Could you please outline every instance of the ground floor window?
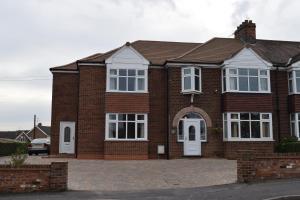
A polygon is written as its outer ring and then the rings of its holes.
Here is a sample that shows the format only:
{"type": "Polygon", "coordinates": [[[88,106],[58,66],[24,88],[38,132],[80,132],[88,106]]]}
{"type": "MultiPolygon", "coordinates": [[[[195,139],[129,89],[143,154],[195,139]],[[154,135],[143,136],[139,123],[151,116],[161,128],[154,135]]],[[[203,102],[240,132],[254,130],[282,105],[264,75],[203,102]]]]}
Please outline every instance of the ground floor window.
{"type": "Polygon", "coordinates": [[[257,113],[259,112],[243,113],[229,112],[227,113],[223,113],[223,128],[224,140],[231,141],[264,141],[264,140],[268,141],[273,139],[272,126],[272,113],[257,113]]]}
{"type": "Polygon", "coordinates": [[[300,113],[292,113],[290,116],[290,127],[291,135],[296,137],[299,138],[300,138],[300,113]]]}
{"type": "Polygon", "coordinates": [[[202,117],[202,116],[197,113],[192,112],[185,115],[184,115],[182,119],[180,119],[178,126],[177,137],[177,141],[179,142],[183,142],[184,140],[184,119],[199,119],[200,127],[200,140],[204,142],[208,141],[207,140],[207,129],[205,121],[202,117]]]}
{"type": "Polygon", "coordinates": [[[109,113],[107,114],[106,115],[106,139],[109,140],[146,140],[147,138],[147,114],[135,114],[113,113],[109,113]]]}

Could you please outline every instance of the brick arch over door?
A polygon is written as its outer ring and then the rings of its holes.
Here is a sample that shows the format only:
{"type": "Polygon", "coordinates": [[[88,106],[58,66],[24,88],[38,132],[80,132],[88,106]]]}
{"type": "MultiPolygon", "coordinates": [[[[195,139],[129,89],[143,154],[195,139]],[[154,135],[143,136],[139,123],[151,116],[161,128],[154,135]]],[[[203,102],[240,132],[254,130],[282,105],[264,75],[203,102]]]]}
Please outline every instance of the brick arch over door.
{"type": "Polygon", "coordinates": [[[172,127],[175,128],[176,128],[179,122],[179,120],[183,118],[183,116],[191,112],[197,113],[198,114],[202,116],[206,123],[207,127],[212,127],[212,123],[211,119],[207,113],[203,110],[199,108],[191,106],[189,107],[187,107],[180,110],[175,116],[172,123],[172,127]]]}

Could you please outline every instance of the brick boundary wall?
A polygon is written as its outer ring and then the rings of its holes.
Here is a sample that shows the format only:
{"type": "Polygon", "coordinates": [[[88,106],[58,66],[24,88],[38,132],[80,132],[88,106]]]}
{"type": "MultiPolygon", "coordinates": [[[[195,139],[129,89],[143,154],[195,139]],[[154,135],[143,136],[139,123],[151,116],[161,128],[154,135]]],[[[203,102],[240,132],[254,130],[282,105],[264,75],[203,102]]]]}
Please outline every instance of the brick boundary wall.
{"type": "Polygon", "coordinates": [[[275,179],[294,178],[300,178],[300,153],[272,153],[263,155],[261,154],[256,154],[255,151],[249,150],[238,150],[237,171],[237,176],[238,182],[251,182],[255,181],[275,179]]]}
{"type": "Polygon", "coordinates": [[[53,162],[48,165],[24,165],[19,168],[13,168],[9,165],[0,165],[0,192],[10,192],[14,193],[25,192],[32,192],[59,191],[63,191],[67,190],[68,172],[68,162],[53,162]]]}

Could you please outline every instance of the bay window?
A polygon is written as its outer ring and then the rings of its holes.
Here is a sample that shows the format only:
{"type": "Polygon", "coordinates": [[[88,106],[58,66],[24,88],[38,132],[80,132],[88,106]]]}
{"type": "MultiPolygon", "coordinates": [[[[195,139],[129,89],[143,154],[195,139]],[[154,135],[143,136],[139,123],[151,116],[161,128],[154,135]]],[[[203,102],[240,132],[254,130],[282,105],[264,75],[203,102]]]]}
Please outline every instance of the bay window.
{"type": "Polygon", "coordinates": [[[300,138],[300,113],[292,113],[290,116],[290,127],[291,135],[296,137],[299,138],[300,138]]]}
{"type": "Polygon", "coordinates": [[[293,70],[288,72],[288,77],[289,93],[291,94],[298,93],[299,95],[300,91],[300,70],[293,70]]]}
{"type": "Polygon", "coordinates": [[[249,68],[225,68],[222,73],[223,79],[223,91],[226,92],[258,92],[265,93],[270,92],[270,74],[269,70],[265,69],[249,68]]]}
{"type": "Polygon", "coordinates": [[[182,68],[182,92],[187,93],[197,92],[201,92],[201,69],[196,67],[186,67],[182,68]]]}
{"type": "Polygon", "coordinates": [[[147,90],[147,70],[143,69],[123,69],[109,68],[111,69],[106,69],[108,70],[107,77],[107,90],[111,92],[115,91],[120,92],[146,92],[147,90]]]}
{"type": "Polygon", "coordinates": [[[246,113],[223,113],[223,128],[224,140],[231,141],[241,141],[272,140],[273,137],[272,132],[272,113],[259,113],[253,112],[249,113],[245,112],[246,113]]]}
{"type": "Polygon", "coordinates": [[[147,138],[147,114],[130,114],[110,113],[106,115],[106,139],[109,140],[146,140],[147,138]]]}

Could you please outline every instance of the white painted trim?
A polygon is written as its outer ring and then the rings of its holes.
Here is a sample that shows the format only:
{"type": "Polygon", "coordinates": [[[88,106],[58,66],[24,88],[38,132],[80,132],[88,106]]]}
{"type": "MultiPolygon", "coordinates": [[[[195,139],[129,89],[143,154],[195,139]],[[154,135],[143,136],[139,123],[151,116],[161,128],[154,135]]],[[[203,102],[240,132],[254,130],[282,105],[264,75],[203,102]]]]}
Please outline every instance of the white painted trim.
{"type": "Polygon", "coordinates": [[[54,70],[50,72],[55,73],[69,73],[72,74],[70,73],[75,74],[79,73],[79,71],[75,71],[61,70],[54,70]]]}
{"type": "Polygon", "coordinates": [[[185,66],[191,66],[202,67],[206,68],[204,67],[211,68],[221,68],[221,65],[213,64],[201,64],[185,63],[166,63],[165,67],[166,66],[176,66],[180,67],[185,66]]]}
{"type": "Polygon", "coordinates": [[[17,140],[18,140],[19,137],[24,134],[30,142],[31,140],[27,134],[23,131],[24,132],[22,132],[14,139],[17,140]]]}

